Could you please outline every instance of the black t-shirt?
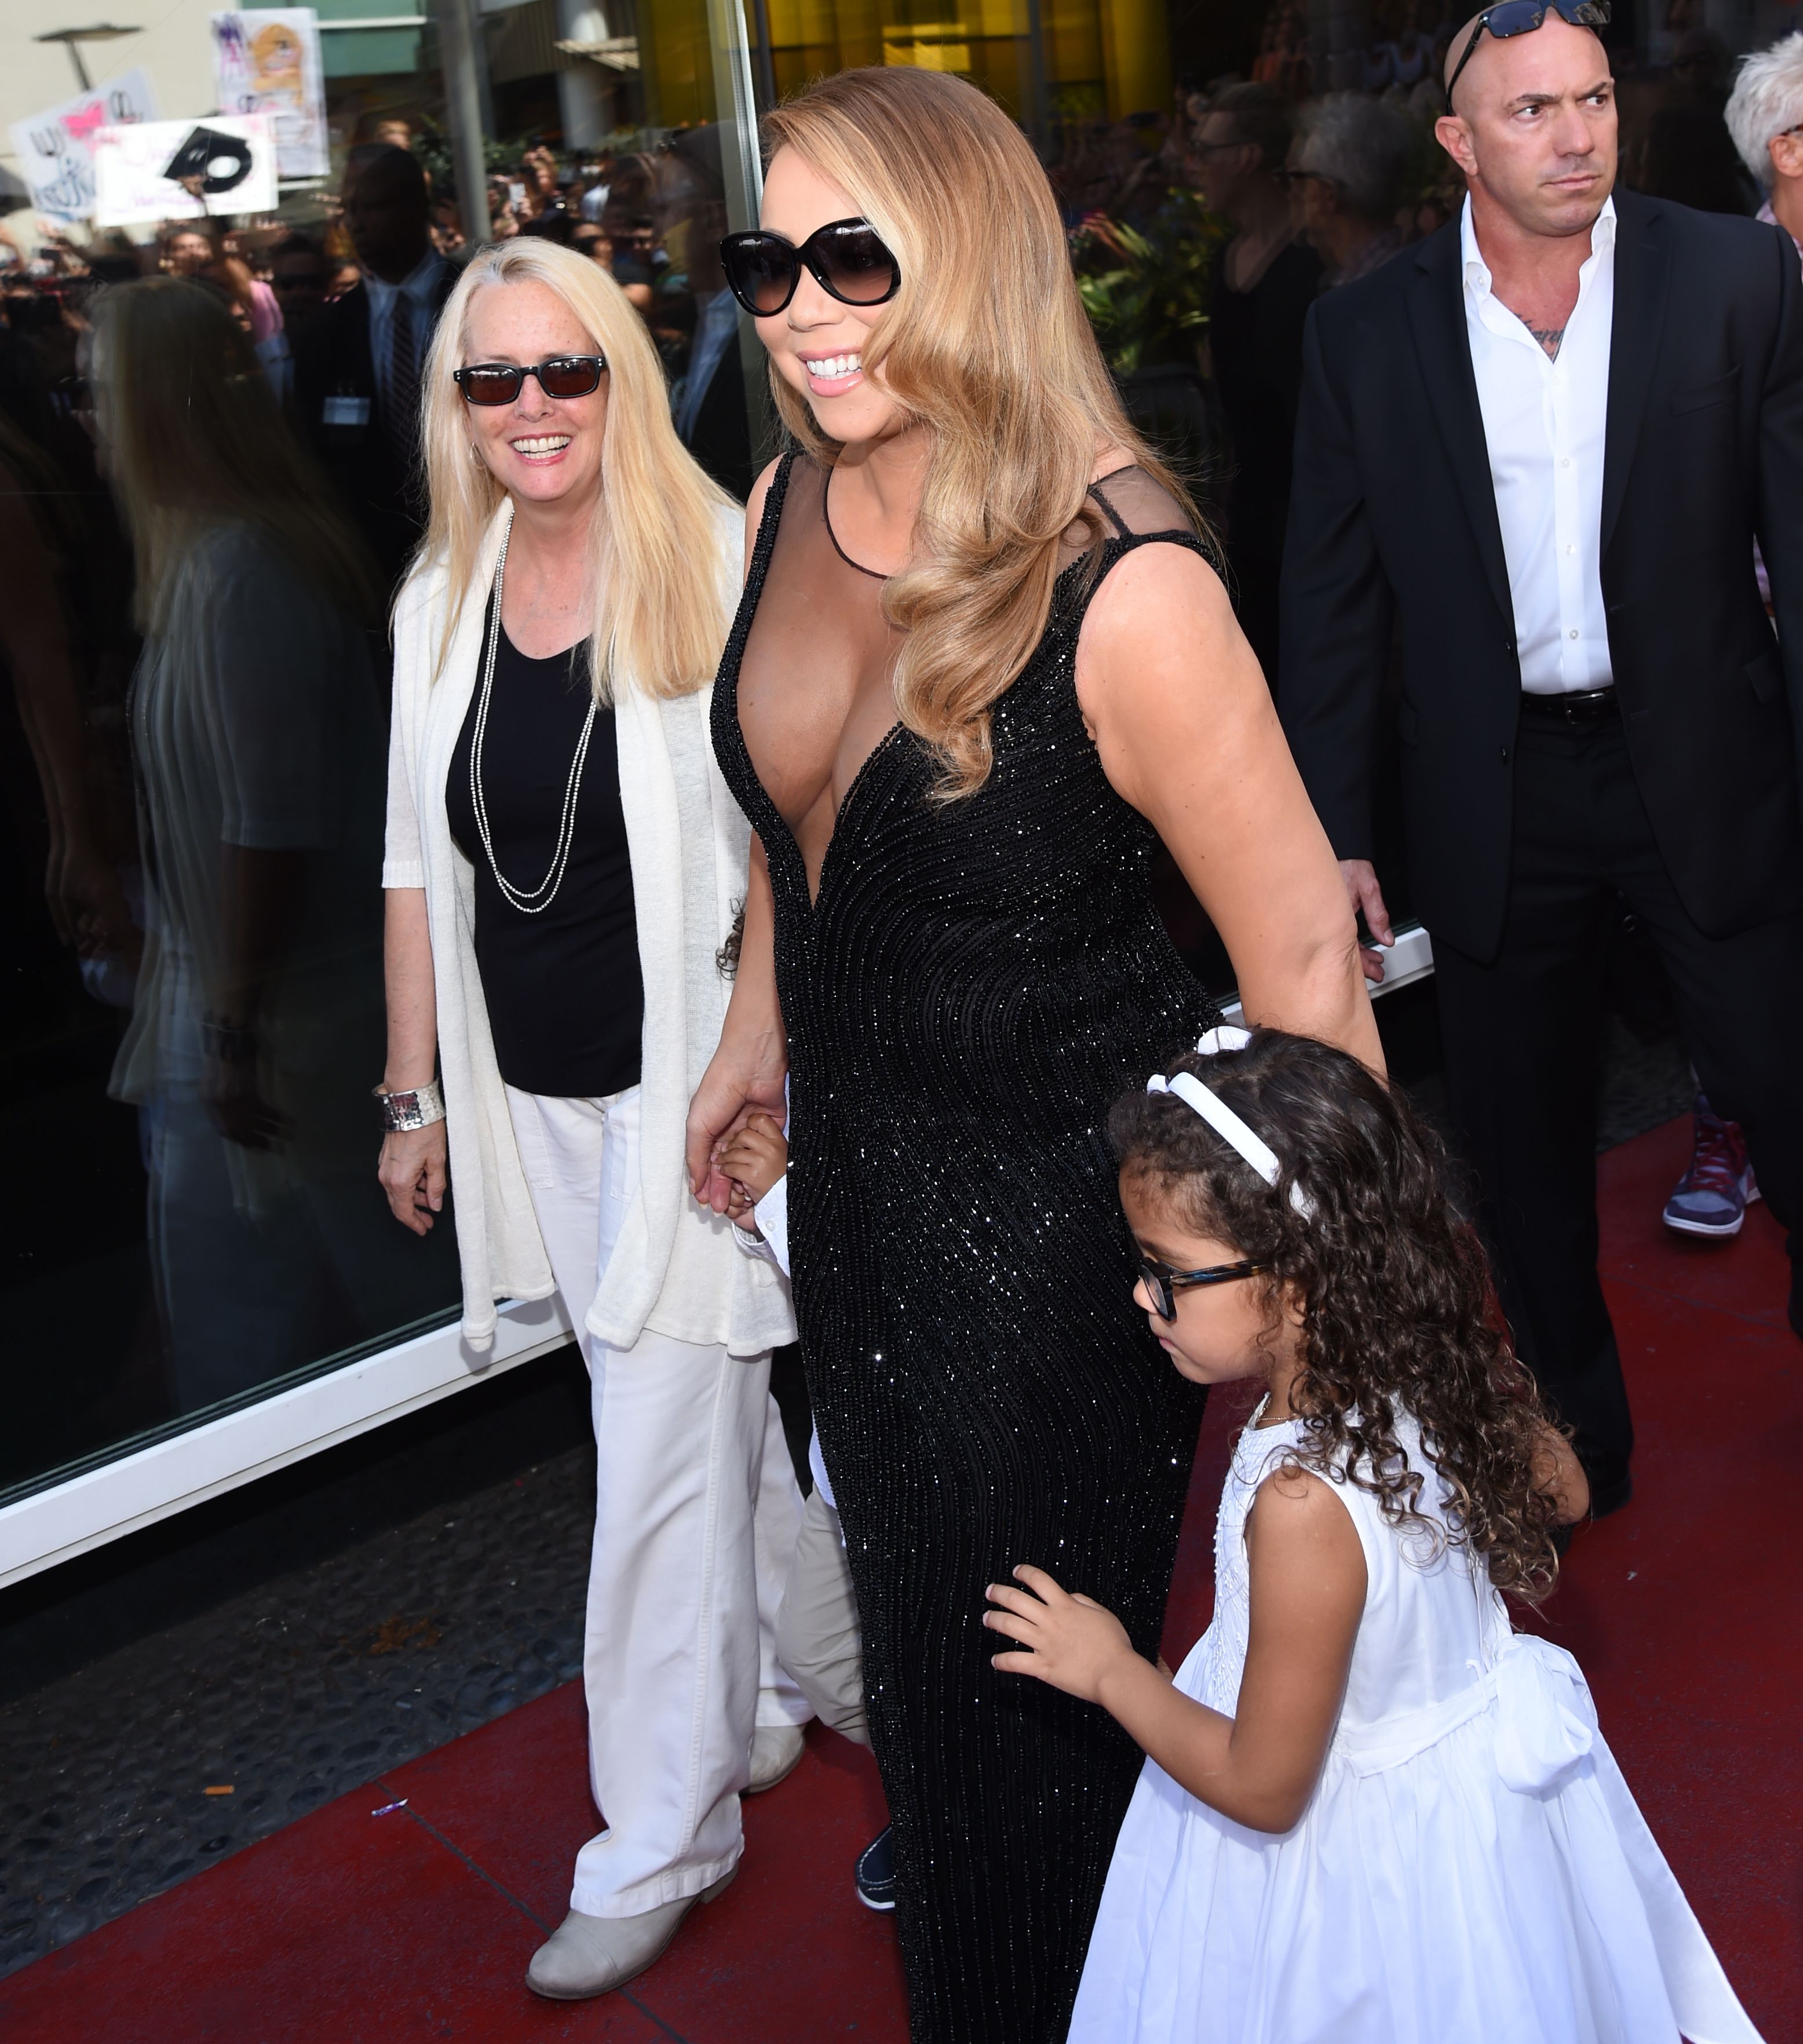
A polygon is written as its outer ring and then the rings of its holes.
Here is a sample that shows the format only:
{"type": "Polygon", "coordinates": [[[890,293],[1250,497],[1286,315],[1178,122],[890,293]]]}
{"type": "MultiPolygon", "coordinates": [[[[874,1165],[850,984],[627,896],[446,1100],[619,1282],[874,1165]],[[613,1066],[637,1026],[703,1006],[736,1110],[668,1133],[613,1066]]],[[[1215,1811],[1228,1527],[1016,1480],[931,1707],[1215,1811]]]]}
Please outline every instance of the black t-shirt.
{"type": "MultiPolygon", "coordinates": [[[[567,865],[551,904],[536,914],[517,908],[499,889],[478,829],[471,785],[471,751],[481,690],[479,676],[447,774],[446,801],[452,835],[475,867],[475,946],[500,1074],[513,1087],[543,1096],[601,1097],[639,1082],[644,1004],[626,828],[619,790],[616,717],[611,706],[598,708],[579,785],[567,865]]],[[[555,856],[571,770],[591,698],[586,643],[544,660],[523,656],[501,632],[481,758],[481,784],[495,861],[513,888],[529,893],[545,880],[555,856]]]]}

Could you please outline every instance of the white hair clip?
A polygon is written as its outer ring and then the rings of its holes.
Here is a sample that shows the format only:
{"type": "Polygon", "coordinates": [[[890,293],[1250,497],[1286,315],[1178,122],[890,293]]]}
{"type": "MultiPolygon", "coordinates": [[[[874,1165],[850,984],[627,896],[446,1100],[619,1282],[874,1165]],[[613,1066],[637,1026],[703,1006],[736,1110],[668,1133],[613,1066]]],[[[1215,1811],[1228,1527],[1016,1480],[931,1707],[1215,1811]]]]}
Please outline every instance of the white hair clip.
{"type": "MultiPolygon", "coordinates": [[[[1180,1099],[1206,1122],[1274,1189],[1280,1180],[1281,1166],[1277,1155],[1247,1124],[1194,1075],[1179,1072],[1174,1078],[1155,1074],[1148,1082],[1147,1092],[1169,1093],[1180,1099]]],[[[1212,1056],[1244,1048],[1251,1039],[1249,1031],[1224,1024],[1208,1031],[1196,1046],[1198,1055],[1212,1056]]],[[[1304,1220],[1313,1218],[1315,1204],[1294,1180],[1289,1194],[1291,1207],[1304,1220]]]]}

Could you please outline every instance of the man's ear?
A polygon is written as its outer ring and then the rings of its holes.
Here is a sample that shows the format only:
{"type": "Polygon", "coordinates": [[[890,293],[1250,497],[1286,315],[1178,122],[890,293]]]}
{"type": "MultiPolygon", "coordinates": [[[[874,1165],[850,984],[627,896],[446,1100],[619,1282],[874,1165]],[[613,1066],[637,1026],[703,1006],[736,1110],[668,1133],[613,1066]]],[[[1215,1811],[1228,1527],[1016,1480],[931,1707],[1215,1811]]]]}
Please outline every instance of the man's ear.
{"type": "Polygon", "coordinates": [[[1477,172],[1476,158],[1471,145],[1470,132],[1463,117],[1450,113],[1441,117],[1436,121],[1434,131],[1436,140],[1467,177],[1474,177],[1477,172]]]}

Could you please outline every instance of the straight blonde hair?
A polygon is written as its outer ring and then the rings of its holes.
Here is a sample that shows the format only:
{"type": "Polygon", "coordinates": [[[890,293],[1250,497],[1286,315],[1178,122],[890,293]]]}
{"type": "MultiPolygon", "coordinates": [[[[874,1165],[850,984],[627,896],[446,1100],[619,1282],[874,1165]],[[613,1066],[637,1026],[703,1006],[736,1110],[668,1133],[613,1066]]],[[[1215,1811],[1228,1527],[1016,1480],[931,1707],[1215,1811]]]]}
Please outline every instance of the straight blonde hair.
{"type": "Polygon", "coordinates": [[[590,636],[590,670],[598,700],[609,703],[623,685],[663,700],[694,693],[713,678],[729,624],[737,578],[723,563],[721,513],[736,507],[684,449],[673,425],[662,365],[642,318],[612,278],[593,260],[544,239],[526,236],[482,250],[470,263],[446,305],[424,368],[422,442],[430,519],[410,575],[441,566],[448,571],[452,608],[439,651],[440,670],[463,606],[474,591],[481,541],[506,494],[483,460],[473,457],[464,402],[453,373],[465,361],[465,321],[478,293],[530,280],[546,286],[567,305],[609,366],[601,484],[591,536],[595,613],[590,636]]]}
{"type": "Polygon", "coordinates": [[[157,276],[105,290],[91,308],[97,411],[109,474],[133,544],[136,566],[135,622],[153,636],[165,630],[177,571],[204,533],[225,523],[239,523],[263,533],[275,554],[329,601],[367,621],[379,613],[358,545],[332,505],[328,484],[290,432],[259,359],[219,293],[190,281],[157,276]]]}
{"type": "MultiPolygon", "coordinates": [[[[848,70],[813,85],[764,119],[766,160],[786,145],[845,192],[897,256],[902,282],[862,352],[903,413],[932,436],[917,532],[917,565],[889,581],[882,599],[889,618],[909,635],[894,680],[899,718],[944,760],[944,796],[974,793],[990,771],[992,707],[1021,673],[1047,628],[1063,537],[1074,523],[1086,525],[1094,546],[1103,528],[1086,496],[1098,455],[1114,448],[1170,490],[1196,530],[1203,529],[1186,492],[1130,425],[1082,309],[1054,194],[1025,136],[995,103],[965,80],[911,67],[848,70]]],[[[830,465],[840,450],[773,367],[774,398],[787,429],[817,459],[830,465]]]]}

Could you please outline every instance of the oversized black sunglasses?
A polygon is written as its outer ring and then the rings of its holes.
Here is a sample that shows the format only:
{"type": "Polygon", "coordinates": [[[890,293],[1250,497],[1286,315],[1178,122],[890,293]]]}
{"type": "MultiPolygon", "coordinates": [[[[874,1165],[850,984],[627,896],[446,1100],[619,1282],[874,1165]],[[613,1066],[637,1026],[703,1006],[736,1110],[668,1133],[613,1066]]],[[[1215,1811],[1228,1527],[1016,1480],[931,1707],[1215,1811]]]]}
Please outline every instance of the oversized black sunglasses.
{"type": "Polygon", "coordinates": [[[520,396],[526,377],[535,377],[547,396],[571,400],[594,394],[608,367],[605,357],[599,355],[559,356],[530,367],[492,363],[463,367],[452,372],[467,404],[493,407],[513,403],[520,396]]]}
{"type": "Polygon", "coordinates": [[[1159,1317],[1168,1323],[1176,1320],[1175,1293],[1179,1290],[1229,1282],[1266,1271],[1271,1267],[1253,1261],[1242,1261],[1189,1271],[1176,1271],[1156,1261],[1143,1256],[1136,1258],[1138,1271],[1159,1317]]]}
{"type": "Polygon", "coordinates": [[[1482,13],[1447,86],[1447,102],[1450,108],[1452,90],[1486,29],[1496,39],[1507,39],[1540,29],[1549,12],[1555,12],[1570,25],[1594,29],[1609,25],[1611,17],[1611,0],[1500,0],[1500,3],[1482,13]]]}
{"type": "Polygon", "coordinates": [[[898,260],[867,221],[852,218],[823,225],[798,246],[773,232],[759,230],[731,234],[721,243],[721,256],[727,280],[736,298],[754,317],[770,317],[786,309],[798,287],[804,265],[828,295],[848,305],[866,306],[882,304],[896,295],[901,280],[898,260]]]}

